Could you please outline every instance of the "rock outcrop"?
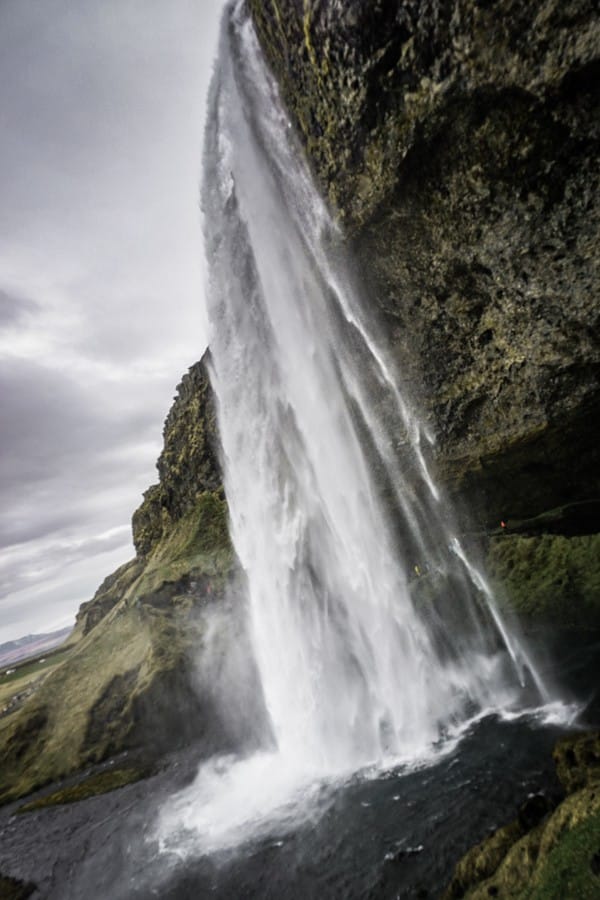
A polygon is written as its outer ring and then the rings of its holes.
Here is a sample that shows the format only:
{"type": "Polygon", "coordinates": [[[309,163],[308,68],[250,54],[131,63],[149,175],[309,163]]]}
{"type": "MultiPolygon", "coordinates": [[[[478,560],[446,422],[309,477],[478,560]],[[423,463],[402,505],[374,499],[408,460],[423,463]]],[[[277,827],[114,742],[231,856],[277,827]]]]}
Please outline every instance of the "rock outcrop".
{"type": "MultiPolygon", "coordinates": [[[[105,580],[91,601],[82,605],[63,661],[35,688],[20,708],[0,720],[1,771],[0,802],[126,750],[140,753],[144,763],[194,740],[206,754],[236,746],[242,738],[244,716],[225,718],[205,663],[197,665],[208,628],[221,657],[231,651],[239,663],[245,639],[240,609],[229,608],[226,617],[219,616],[236,577],[235,556],[229,539],[227,509],[220,482],[213,402],[204,362],[196,364],[184,378],[164,428],[164,448],[158,463],[160,482],[148,490],[133,523],[137,556],[105,580]]],[[[259,691],[249,657],[238,699],[240,707],[254,708],[259,691]]],[[[224,665],[218,657],[214,666],[224,665]]]]}
{"type": "Polygon", "coordinates": [[[418,2],[411,0],[305,0],[248,0],[258,36],[317,178],[348,235],[374,313],[380,317],[421,412],[437,436],[437,473],[455,497],[466,498],[486,525],[510,516],[531,516],[568,502],[600,496],[597,423],[600,410],[598,269],[600,244],[598,191],[600,23],[593,0],[537,0],[524,4],[515,0],[418,2]]]}
{"type": "Polygon", "coordinates": [[[541,795],[529,798],[522,806],[516,819],[497,831],[467,853],[458,864],[443,900],[458,900],[463,897],[478,900],[491,897],[506,898],[524,897],[541,900],[546,897],[592,898],[600,895],[600,735],[595,733],[559,741],[553,754],[559,779],[567,795],[562,802],[554,806],[541,795]]]}

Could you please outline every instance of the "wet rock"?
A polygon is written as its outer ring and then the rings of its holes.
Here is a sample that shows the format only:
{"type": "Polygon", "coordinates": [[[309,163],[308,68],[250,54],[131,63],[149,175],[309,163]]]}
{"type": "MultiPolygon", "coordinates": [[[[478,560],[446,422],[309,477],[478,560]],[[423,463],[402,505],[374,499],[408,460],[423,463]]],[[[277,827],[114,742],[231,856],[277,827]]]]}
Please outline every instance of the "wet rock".
{"type": "Polygon", "coordinates": [[[17,809],[17,814],[22,814],[59,805],[74,803],[118,789],[132,783],[149,777],[154,774],[154,769],[148,765],[139,764],[117,767],[111,767],[84,777],[75,783],[35,798],[17,809]]]}
{"type": "Polygon", "coordinates": [[[600,405],[599,380],[600,362],[598,285],[598,94],[594,87],[599,72],[600,30],[595,3],[585,0],[566,5],[555,0],[437,3],[358,3],[249,0],[258,36],[316,176],[344,228],[372,304],[421,413],[437,436],[436,463],[438,475],[458,501],[466,499],[486,527],[507,516],[524,517],[567,503],[600,495],[596,425],[600,405]]]}
{"type": "Polygon", "coordinates": [[[520,807],[518,813],[518,821],[524,832],[532,830],[536,826],[544,819],[551,809],[551,806],[547,798],[541,794],[536,794],[529,797],[520,807]]]}
{"type": "Polygon", "coordinates": [[[517,611],[523,619],[532,622],[550,622],[557,626],[588,629],[600,628],[600,534],[569,537],[553,534],[542,534],[527,536],[506,533],[491,538],[488,542],[485,556],[486,568],[498,599],[517,611]]]}
{"type": "Polygon", "coordinates": [[[560,740],[556,745],[553,752],[553,757],[558,777],[565,790],[570,793],[594,783],[600,783],[600,732],[593,732],[583,736],[567,737],[560,740]]]}
{"type": "Polygon", "coordinates": [[[515,821],[500,829],[466,854],[456,867],[451,881],[444,895],[446,899],[467,897],[480,900],[486,897],[547,896],[592,897],[600,895],[600,880],[592,882],[599,875],[594,869],[594,861],[600,836],[600,773],[598,751],[598,733],[562,739],[558,743],[553,753],[559,777],[569,795],[562,801],[553,805],[539,795],[532,796],[521,806],[515,821]]]}

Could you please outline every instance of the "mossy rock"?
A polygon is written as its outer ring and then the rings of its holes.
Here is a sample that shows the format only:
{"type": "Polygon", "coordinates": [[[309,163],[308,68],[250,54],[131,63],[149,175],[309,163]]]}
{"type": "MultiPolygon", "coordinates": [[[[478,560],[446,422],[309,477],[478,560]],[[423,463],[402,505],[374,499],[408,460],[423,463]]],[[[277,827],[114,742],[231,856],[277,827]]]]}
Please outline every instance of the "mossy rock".
{"type": "Polygon", "coordinates": [[[472,900],[486,900],[490,897],[547,900],[562,900],[567,897],[595,898],[599,896],[600,882],[593,869],[593,858],[600,848],[598,841],[600,833],[600,792],[597,786],[580,791],[565,800],[547,821],[518,840],[509,850],[493,874],[462,895],[472,900]]]}
{"type": "Polygon", "coordinates": [[[600,811],[597,811],[565,834],[557,845],[549,853],[535,880],[535,884],[523,892],[523,900],[565,900],[570,897],[579,900],[596,900],[600,895],[600,811]]]}
{"type": "MultiPolygon", "coordinates": [[[[219,716],[207,685],[204,696],[196,688],[195,658],[204,641],[204,623],[211,607],[222,600],[236,571],[236,560],[229,536],[228,511],[221,484],[215,411],[205,355],[183,378],[164,426],[164,447],[158,462],[160,482],[146,493],[144,503],[134,515],[132,528],[138,556],[105,579],[92,600],[81,606],[75,629],[59,662],[18,707],[0,719],[0,747],[3,763],[0,773],[0,802],[5,802],[126,750],[143,750],[154,759],[193,740],[202,741],[207,753],[230,748],[230,736],[219,716]]],[[[112,775],[99,776],[99,783],[109,783],[112,775]]]]}
{"type": "Polygon", "coordinates": [[[498,598],[515,610],[525,620],[565,627],[600,628],[600,534],[569,537],[549,534],[534,536],[503,534],[490,540],[486,560],[486,567],[498,598]]]}
{"type": "Polygon", "coordinates": [[[492,897],[526,900],[561,900],[572,897],[593,898],[600,896],[600,778],[599,735],[595,733],[565,738],[557,744],[554,753],[558,774],[570,794],[553,809],[544,798],[530,798],[521,809],[518,817],[470,850],[456,866],[452,879],[444,895],[444,900],[457,900],[464,897],[473,900],[483,900],[492,897]]]}
{"type": "Polygon", "coordinates": [[[214,399],[207,370],[209,356],[207,352],[201,361],[192,366],[177,388],[177,395],[165,422],[163,431],[164,445],[157,463],[160,481],[145,492],[143,502],[133,516],[133,537],[138,557],[145,557],[170,530],[175,523],[196,508],[199,493],[219,491],[222,482],[219,458],[219,442],[214,399]]]}
{"type": "Polygon", "coordinates": [[[435,3],[271,0],[248,0],[256,32],[315,176],[342,227],[354,267],[363,281],[365,301],[401,374],[403,387],[437,439],[433,453],[437,476],[454,498],[472,508],[484,526],[508,516],[525,517],[561,504],[600,496],[600,455],[596,424],[600,413],[599,279],[600,195],[598,175],[600,24],[593,0],[551,0],[435,3]]]}
{"type": "Polygon", "coordinates": [[[56,806],[78,802],[113,791],[130,784],[151,776],[155,770],[150,766],[129,766],[108,769],[83,779],[76,784],[68,786],[35,799],[16,809],[18,814],[36,811],[56,806]]]}
{"type": "MultiPolygon", "coordinates": [[[[108,584],[107,592],[112,595],[110,607],[73,643],[64,658],[17,711],[0,720],[0,744],[3,754],[0,801],[7,801],[127,749],[149,748],[156,756],[196,739],[224,740],[217,723],[214,739],[210,734],[216,717],[210,701],[196,694],[192,661],[203,641],[203,611],[221,600],[234,572],[235,560],[228,534],[227,508],[221,493],[202,492],[197,498],[197,505],[178,520],[145,558],[122,568],[108,584]]],[[[87,621],[96,599],[84,612],[79,622],[87,621]]]]}
{"type": "Polygon", "coordinates": [[[104,580],[91,600],[81,605],[77,614],[75,628],[69,639],[68,644],[74,643],[82,637],[88,634],[113,608],[119,601],[133,582],[137,579],[143,568],[143,562],[136,558],[124,564],[104,580]]]}
{"type": "Polygon", "coordinates": [[[565,790],[569,793],[595,783],[600,783],[600,732],[593,732],[583,736],[579,735],[566,737],[558,741],[553,751],[553,757],[558,777],[565,790]]]}

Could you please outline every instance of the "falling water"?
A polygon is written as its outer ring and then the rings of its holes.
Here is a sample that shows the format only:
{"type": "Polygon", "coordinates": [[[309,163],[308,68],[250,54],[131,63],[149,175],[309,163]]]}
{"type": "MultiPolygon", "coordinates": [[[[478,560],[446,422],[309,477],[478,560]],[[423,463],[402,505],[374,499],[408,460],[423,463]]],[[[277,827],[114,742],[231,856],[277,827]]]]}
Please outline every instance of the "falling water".
{"type": "Polygon", "coordinates": [[[217,398],[233,542],[247,578],[251,638],[271,731],[263,753],[240,762],[215,761],[202,769],[192,793],[180,800],[169,820],[204,833],[208,846],[289,800],[295,785],[376,765],[425,757],[461,724],[485,710],[519,706],[525,685],[538,701],[547,699],[544,687],[524,647],[503,622],[483,577],[468,559],[450,523],[450,512],[430,477],[423,448],[431,442],[411,408],[351,276],[340,238],[302,157],[242,3],[225,16],[207,131],[203,200],[210,279],[212,380],[217,398]]]}

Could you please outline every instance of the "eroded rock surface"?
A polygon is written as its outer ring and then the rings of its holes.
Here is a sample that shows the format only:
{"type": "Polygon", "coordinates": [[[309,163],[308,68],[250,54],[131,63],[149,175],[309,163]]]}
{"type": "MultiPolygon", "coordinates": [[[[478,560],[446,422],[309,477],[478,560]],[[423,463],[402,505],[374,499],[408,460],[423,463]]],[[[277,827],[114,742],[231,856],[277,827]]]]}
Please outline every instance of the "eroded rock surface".
{"type": "Polygon", "coordinates": [[[353,247],[374,313],[378,314],[423,415],[436,432],[438,474],[456,496],[467,497],[487,524],[505,517],[533,515],[566,502],[598,496],[599,334],[598,273],[599,250],[598,157],[599,138],[598,91],[600,28],[596,5],[589,0],[537,0],[525,4],[510,0],[444,0],[440,3],[382,0],[343,2],[336,0],[249,0],[258,35],[314,170],[353,247]]]}

